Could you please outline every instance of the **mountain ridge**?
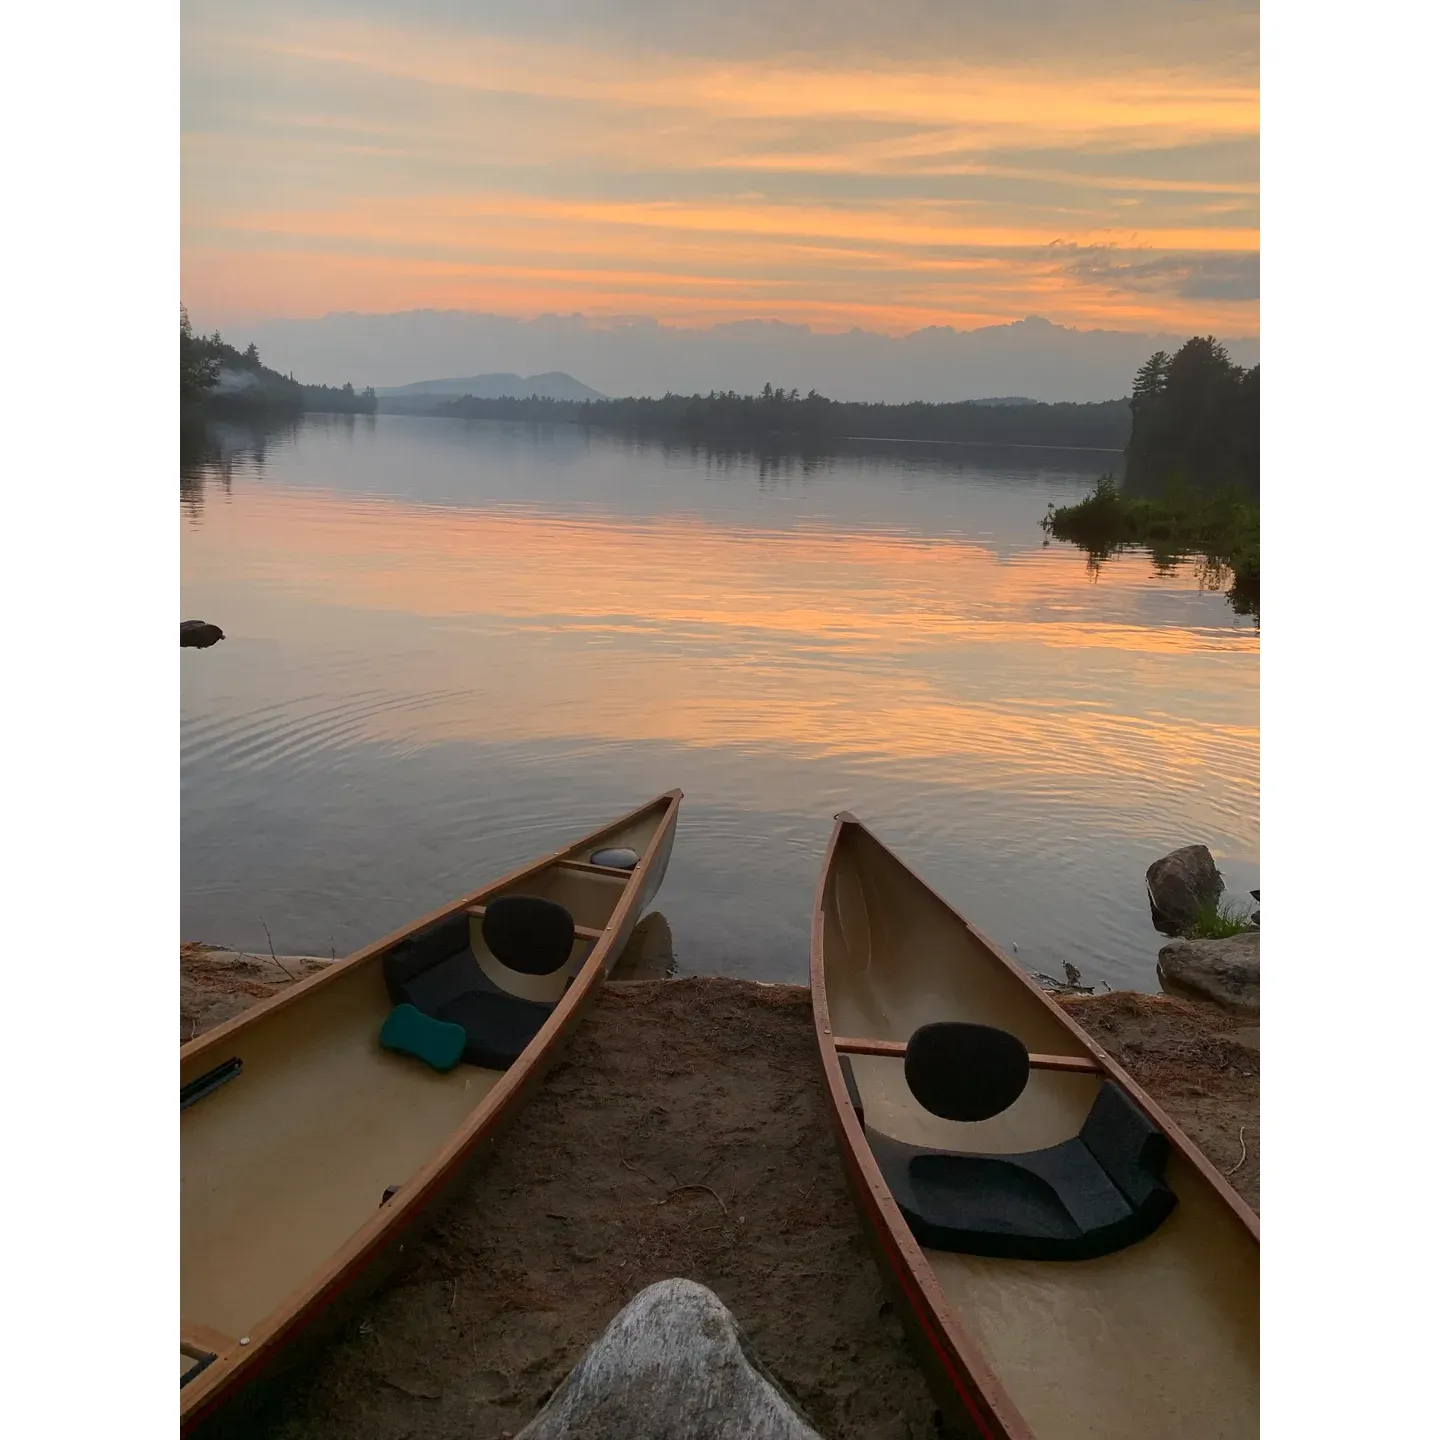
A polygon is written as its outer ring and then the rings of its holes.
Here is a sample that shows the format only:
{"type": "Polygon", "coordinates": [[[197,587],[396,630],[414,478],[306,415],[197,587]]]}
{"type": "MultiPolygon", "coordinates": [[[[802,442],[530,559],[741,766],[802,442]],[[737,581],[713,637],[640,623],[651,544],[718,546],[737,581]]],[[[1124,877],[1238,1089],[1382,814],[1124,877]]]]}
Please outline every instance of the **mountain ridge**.
{"type": "MultiPolygon", "coordinates": [[[[993,397],[1025,397],[1044,402],[1096,402],[1129,393],[1137,370],[1157,351],[1175,352],[1188,335],[1074,328],[1038,316],[965,330],[933,324],[897,337],[854,327],[844,332],[824,332],[783,320],[737,320],[701,327],[665,323],[650,317],[599,318],[576,314],[519,319],[474,311],[415,310],[387,313],[333,312],[323,317],[252,322],[246,329],[283,368],[325,381],[359,374],[370,385],[395,389],[418,375],[462,376],[472,369],[525,377],[556,372],[585,375],[590,386],[607,396],[661,396],[667,393],[752,392],[764,382],[848,401],[949,403],[993,397]]],[[[1221,337],[1237,362],[1248,367],[1259,361],[1259,339],[1221,337]]]]}
{"type": "Polygon", "coordinates": [[[513,372],[490,372],[466,376],[417,381],[397,386],[376,387],[376,397],[383,399],[400,399],[424,397],[460,397],[468,394],[478,399],[524,399],[536,396],[549,399],[579,401],[609,398],[564,371],[554,370],[525,377],[513,372]]]}

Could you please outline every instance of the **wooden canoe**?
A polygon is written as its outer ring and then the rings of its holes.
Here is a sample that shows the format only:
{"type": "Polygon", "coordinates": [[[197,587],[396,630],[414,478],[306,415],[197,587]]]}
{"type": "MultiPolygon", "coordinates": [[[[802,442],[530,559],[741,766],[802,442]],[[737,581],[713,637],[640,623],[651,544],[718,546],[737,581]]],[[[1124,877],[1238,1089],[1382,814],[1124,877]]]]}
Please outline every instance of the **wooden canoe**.
{"type": "Polygon", "coordinates": [[[1154,1102],[1023,972],[907,868],[851,814],[839,815],[830,841],[813,910],[811,964],[813,1010],[828,1099],[852,1191],[935,1397],[958,1434],[996,1440],[1227,1440],[1259,1433],[1259,1224],[1256,1215],[1154,1102]],[[966,1252],[951,1229],[937,1248],[909,1155],[941,1152],[947,1191],[939,1204],[973,1212],[991,1193],[974,1167],[1010,1170],[983,1157],[1020,1158],[1076,1142],[1108,1082],[1120,1090],[1155,1143],[1173,1208],[1146,1236],[1094,1258],[1037,1258],[966,1252]],[[1019,1044],[1019,1099],[994,1117],[971,1123],[941,1118],[916,1101],[907,1083],[906,1046],[918,1028],[938,1021],[963,1022],[1006,1030],[1030,1051],[1028,1077],[1019,1044]]]}
{"type": "Polygon", "coordinates": [[[511,1122],[557,1054],[663,880],[671,853],[681,793],[676,789],[555,853],[461,898],[333,965],[191,1042],[181,1049],[181,1434],[236,1419],[260,1379],[271,1377],[352,1298],[371,1285],[453,1188],[464,1168],[511,1122]],[[414,937],[458,934],[463,958],[467,921],[470,952],[482,971],[507,992],[554,1007],[515,1061],[502,1071],[463,1062],[444,1073],[412,1057],[381,1048],[378,1036],[393,1006],[385,958],[414,937]],[[488,950],[482,934],[484,907],[507,895],[536,895],[563,905],[573,919],[574,947],[560,970],[540,977],[505,968],[488,950]],[[634,851],[633,870],[592,863],[592,854],[617,847],[634,851]]]}

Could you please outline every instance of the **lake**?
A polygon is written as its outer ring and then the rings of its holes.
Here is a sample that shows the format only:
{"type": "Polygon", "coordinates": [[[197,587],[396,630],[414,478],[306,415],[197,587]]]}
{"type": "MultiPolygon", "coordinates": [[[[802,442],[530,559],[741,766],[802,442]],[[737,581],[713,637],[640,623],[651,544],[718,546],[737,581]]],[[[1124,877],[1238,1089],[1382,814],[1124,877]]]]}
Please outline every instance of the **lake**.
{"type": "Polygon", "coordinates": [[[1032,970],[1059,977],[1070,961],[1088,983],[1154,990],[1156,949],[1143,882],[1147,863],[1181,843],[1208,843],[1232,890],[1258,886],[1259,632],[1187,563],[1160,575],[1147,555],[1116,555],[1095,572],[1070,545],[1042,542],[1045,507],[1075,501],[1122,458],[1110,453],[859,443],[825,457],[725,455],[577,430],[383,415],[310,418],[268,433],[222,424],[181,446],[182,616],[219,623],[228,638],[208,651],[182,650],[182,932],[185,938],[251,949],[340,955],[674,785],[685,789],[673,862],[656,906],[669,921],[680,971],[804,982],[813,889],[834,813],[849,808],[985,933],[1032,970]]]}

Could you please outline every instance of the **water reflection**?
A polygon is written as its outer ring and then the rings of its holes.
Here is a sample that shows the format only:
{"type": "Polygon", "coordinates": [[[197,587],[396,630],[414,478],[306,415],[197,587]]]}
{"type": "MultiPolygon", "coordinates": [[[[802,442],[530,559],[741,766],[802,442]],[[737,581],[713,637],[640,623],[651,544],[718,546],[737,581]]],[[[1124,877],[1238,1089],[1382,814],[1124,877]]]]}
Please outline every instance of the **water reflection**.
{"type": "Polygon", "coordinates": [[[353,945],[673,784],[688,791],[664,903],[681,967],[800,980],[813,874],[835,809],[856,808],[990,932],[1052,975],[1072,961],[1091,979],[1154,988],[1154,950],[1142,873],[1154,855],[1196,838],[1213,846],[1232,885],[1256,883],[1258,638],[1217,597],[1123,554],[1092,584],[1073,550],[1044,547],[1034,520],[1049,502],[1078,499],[1095,476],[1047,457],[949,458],[872,453],[761,461],[580,435],[380,416],[358,426],[311,421],[261,437],[245,458],[238,436],[217,439],[201,475],[227,498],[184,532],[186,609],[223,623],[228,642],[186,664],[182,723],[186,936],[246,947],[265,943],[259,916],[287,949],[353,945]]]}
{"type": "Polygon", "coordinates": [[[180,493],[183,508],[189,517],[197,520],[202,516],[207,483],[218,483],[228,497],[237,472],[262,479],[269,456],[277,446],[294,447],[304,426],[354,431],[357,425],[373,433],[374,415],[336,414],[297,416],[264,413],[213,415],[191,406],[182,407],[180,430],[180,493]]]}

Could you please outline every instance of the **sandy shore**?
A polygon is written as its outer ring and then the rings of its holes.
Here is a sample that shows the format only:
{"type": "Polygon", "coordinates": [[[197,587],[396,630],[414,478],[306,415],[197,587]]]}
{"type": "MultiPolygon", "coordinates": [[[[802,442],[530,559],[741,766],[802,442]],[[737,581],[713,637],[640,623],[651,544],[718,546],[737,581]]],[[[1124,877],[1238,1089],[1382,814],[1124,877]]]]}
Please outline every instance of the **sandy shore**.
{"type": "MultiPolygon", "coordinates": [[[[683,1275],[712,1287],[748,1330],[764,1362],[831,1440],[931,1440],[934,1408],[884,1295],[848,1194],[824,1107],[806,989],[721,979],[606,986],[514,1134],[408,1259],[402,1272],[290,1388],[265,1433],[288,1440],[502,1439],[519,1431],[618,1309],[643,1285],[683,1275]]],[[[1258,1034],[1253,1022],[1201,1004],[1160,996],[1117,993],[1068,997],[1061,1002],[1164,1106],[1253,1205],[1259,1201],[1258,1034]]],[[[323,961],[234,955],[191,945],[182,949],[182,1041],[279,988],[323,961]]],[[[626,970],[664,971],[665,938],[654,925],[633,940],[626,970]]]]}

